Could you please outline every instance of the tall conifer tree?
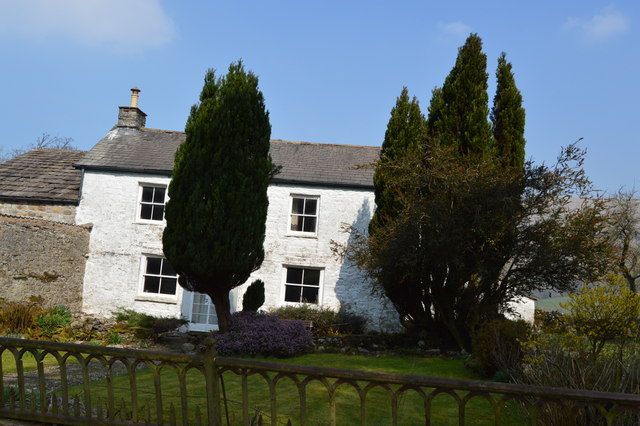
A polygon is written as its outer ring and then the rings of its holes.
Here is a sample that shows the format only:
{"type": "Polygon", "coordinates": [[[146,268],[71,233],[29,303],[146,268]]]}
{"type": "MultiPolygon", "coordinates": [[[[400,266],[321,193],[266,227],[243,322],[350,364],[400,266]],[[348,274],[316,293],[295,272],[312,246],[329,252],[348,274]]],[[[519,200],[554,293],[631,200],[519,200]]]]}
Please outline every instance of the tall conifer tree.
{"type": "MultiPolygon", "coordinates": [[[[409,147],[416,146],[424,140],[426,128],[425,118],[421,112],[416,96],[410,99],[408,89],[404,86],[391,113],[381,150],[380,163],[394,161],[404,154],[409,147]]],[[[397,201],[385,183],[384,178],[377,170],[374,176],[374,182],[375,200],[377,208],[369,227],[370,230],[385,223],[387,217],[394,214],[397,208],[397,201]]]]}
{"type": "Polygon", "coordinates": [[[511,64],[506,59],[506,54],[502,53],[498,60],[498,64],[496,73],[497,85],[491,115],[496,154],[503,164],[523,169],[525,152],[525,139],[524,135],[525,125],[525,111],[522,105],[522,95],[516,86],[511,64]]]}
{"type": "Polygon", "coordinates": [[[260,267],[264,256],[263,244],[268,203],[267,188],[275,170],[269,154],[270,134],[271,129],[262,94],[258,87],[258,79],[253,73],[245,71],[241,61],[230,65],[227,75],[218,79],[211,70],[207,72],[199,103],[193,106],[186,125],[186,140],[177,150],[166,212],[167,225],[163,235],[164,253],[180,277],[180,285],[189,290],[209,295],[215,305],[220,331],[228,329],[230,316],[229,291],[246,281],[251,273],[260,267]]]}
{"type": "Polygon", "coordinates": [[[491,127],[488,120],[489,112],[487,91],[488,87],[487,61],[486,56],[482,51],[482,42],[478,34],[471,34],[459,50],[455,65],[447,77],[441,89],[436,89],[431,104],[428,122],[428,128],[431,142],[457,147],[462,155],[471,154],[481,155],[490,152],[492,148],[492,140],[491,127]]]}

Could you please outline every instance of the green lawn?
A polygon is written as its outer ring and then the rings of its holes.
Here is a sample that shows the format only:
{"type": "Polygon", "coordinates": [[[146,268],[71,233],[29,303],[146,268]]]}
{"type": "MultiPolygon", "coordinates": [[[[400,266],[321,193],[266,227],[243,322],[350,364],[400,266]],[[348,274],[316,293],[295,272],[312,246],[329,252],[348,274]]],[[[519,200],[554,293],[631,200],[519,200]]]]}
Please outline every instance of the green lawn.
{"type": "MultiPolygon", "coordinates": [[[[434,358],[386,356],[375,357],[332,354],[312,354],[284,360],[260,359],[275,362],[403,374],[424,375],[465,379],[478,379],[475,375],[466,369],[461,360],[434,358]]],[[[285,424],[289,418],[294,425],[299,423],[299,399],[297,387],[288,379],[278,382],[276,390],[279,424],[285,424]]],[[[329,410],[327,391],[320,383],[314,382],[307,386],[307,423],[314,425],[328,424],[329,410]]],[[[356,392],[349,387],[341,387],[336,394],[336,422],[341,425],[359,424],[360,402],[356,392]]],[[[387,391],[377,388],[369,392],[367,399],[368,425],[391,425],[391,401],[387,391]]],[[[404,393],[399,402],[399,425],[424,425],[424,412],[423,399],[414,392],[404,393]]],[[[267,422],[270,411],[270,403],[268,386],[262,377],[252,376],[248,379],[249,389],[249,403],[252,414],[257,411],[264,413],[267,422]]],[[[458,424],[458,405],[449,395],[439,395],[432,402],[432,424],[458,424]]],[[[188,404],[189,418],[193,416],[198,405],[204,417],[206,405],[204,383],[201,373],[192,370],[187,376],[188,404]]],[[[241,424],[241,382],[239,377],[227,371],[224,378],[231,424],[241,424]]],[[[166,369],[161,375],[164,417],[168,420],[170,403],[174,405],[180,419],[179,383],[175,373],[166,369]]],[[[486,400],[474,397],[466,406],[467,425],[495,425],[492,408],[486,400]]],[[[137,373],[137,392],[140,405],[148,405],[151,418],[155,419],[155,406],[154,379],[151,370],[142,370],[137,373]]],[[[118,376],[113,381],[118,407],[123,403],[128,411],[130,402],[129,381],[128,376],[118,376]]],[[[523,418],[516,407],[508,407],[504,415],[507,420],[505,424],[524,424],[523,418]]],[[[107,394],[106,382],[95,382],[91,388],[92,400],[99,398],[104,402],[107,394]]],[[[70,395],[82,394],[82,386],[71,390],[70,395]]],[[[143,419],[147,412],[146,408],[139,411],[143,419]]]]}
{"type": "MultiPolygon", "coordinates": [[[[16,373],[16,364],[15,359],[13,354],[6,349],[2,354],[2,369],[3,373],[10,373],[8,374],[16,373]]],[[[37,363],[34,357],[31,353],[27,352],[22,355],[23,368],[25,372],[35,370],[37,369],[37,363]]],[[[47,356],[44,360],[44,365],[57,365],[56,361],[52,356],[47,356]]]]}

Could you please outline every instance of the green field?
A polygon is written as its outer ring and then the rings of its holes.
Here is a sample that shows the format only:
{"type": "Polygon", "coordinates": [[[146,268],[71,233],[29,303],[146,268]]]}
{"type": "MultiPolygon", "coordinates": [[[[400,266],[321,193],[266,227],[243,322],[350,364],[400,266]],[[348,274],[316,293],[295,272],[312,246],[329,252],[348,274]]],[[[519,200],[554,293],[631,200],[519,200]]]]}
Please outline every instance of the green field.
{"type": "MultiPolygon", "coordinates": [[[[16,373],[16,364],[15,359],[13,354],[6,349],[2,354],[2,372],[5,374],[11,374],[16,373]]],[[[37,363],[34,357],[31,353],[27,352],[22,355],[23,368],[25,372],[35,370],[37,369],[37,363]]],[[[44,365],[57,365],[56,361],[52,356],[47,356],[44,360],[44,365]]]]}
{"type": "MultiPolygon", "coordinates": [[[[465,368],[462,360],[435,358],[386,356],[374,357],[327,354],[311,354],[284,360],[260,359],[268,361],[302,365],[330,367],[378,372],[434,376],[463,379],[478,379],[478,377],[465,368]]],[[[299,423],[299,406],[300,402],[298,390],[290,379],[282,379],[276,387],[277,398],[278,424],[285,424],[290,419],[294,425],[299,423]]],[[[330,416],[328,397],[325,387],[317,381],[307,385],[307,423],[314,425],[328,424],[330,416]]],[[[336,393],[336,424],[345,425],[359,424],[360,404],[358,395],[352,387],[342,386],[336,393]]],[[[391,424],[391,398],[386,390],[376,388],[369,392],[366,405],[368,424],[375,425],[391,424]]],[[[154,376],[150,370],[142,370],[137,373],[137,393],[140,407],[137,414],[143,418],[150,414],[152,420],[156,418],[154,376]]],[[[248,380],[250,414],[262,413],[268,425],[270,410],[269,388],[264,379],[258,376],[250,376],[248,380]]],[[[403,394],[399,401],[399,425],[415,425],[424,424],[424,399],[411,391],[403,394]]],[[[170,370],[163,370],[160,376],[164,420],[168,421],[171,403],[176,410],[176,417],[180,420],[179,382],[176,373],[170,370]]],[[[201,372],[192,371],[187,375],[188,409],[191,424],[197,405],[205,417],[206,406],[204,381],[201,372]]],[[[241,424],[241,382],[240,377],[228,371],[224,376],[230,424],[241,424]]],[[[450,395],[438,395],[432,402],[432,424],[458,424],[458,405],[450,395]]],[[[493,410],[486,400],[475,397],[466,406],[466,424],[475,425],[495,424],[493,410]]],[[[129,376],[114,377],[113,384],[117,410],[124,404],[126,412],[130,410],[129,376]]],[[[105,381],[93,382],[90,390],[93,401],[101,400],[104,404],[107,394],[107,387],[105,381]]],[[[507,407],[504,416],[507,424],[523,424],[523,419],[516,407],[507,407]]],[[[72,388],[70,395],[83,394],[82,386],[72,388]]]]}

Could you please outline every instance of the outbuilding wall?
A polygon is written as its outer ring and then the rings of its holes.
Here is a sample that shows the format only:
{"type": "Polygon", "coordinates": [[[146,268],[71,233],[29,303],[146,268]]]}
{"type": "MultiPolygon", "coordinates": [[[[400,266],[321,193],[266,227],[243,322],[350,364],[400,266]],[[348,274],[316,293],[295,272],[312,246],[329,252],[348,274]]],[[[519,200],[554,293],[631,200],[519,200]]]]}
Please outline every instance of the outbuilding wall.
{"type": "Polygon", "coordinates": [[[0,215],[0,297],[9,301],[27,301],[31,295],[43,297],[43,303],[48,306],[64,305],[75,311],[79,311],[82,304],[82,290],[86,258],[88,254],[90,229],[41,219],[15,217],[0,215]]]}
{"type": "Polygon", "coordinates": [[[76,206],[71,204],[42,203],[28,202],[8,201],[0,200],[0,214],[24,217],[37,218],[69,224],[74,224],[76,211],[76,206]]]}

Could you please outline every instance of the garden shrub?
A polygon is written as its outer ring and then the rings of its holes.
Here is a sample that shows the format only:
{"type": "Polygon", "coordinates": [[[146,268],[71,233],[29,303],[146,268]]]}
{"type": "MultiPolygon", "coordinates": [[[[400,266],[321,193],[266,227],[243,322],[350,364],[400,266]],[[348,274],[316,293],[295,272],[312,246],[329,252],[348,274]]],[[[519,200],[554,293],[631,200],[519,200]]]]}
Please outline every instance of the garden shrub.
{"type": "Polygon", "coordinates": [[[265,289],[263,281],[258,279],[252,282],[245,293],[243,297],[242,305],[243,305],[242,310],[246,312],[257,312],[260,307],[264,304],[265,300],[265,289]]]}
{"type": "Polygon", "coordinates": [[[597,357],[608,342],[618,342],[623,346],[627,342],[640,340],[640,329],[638,321],[640,317],[640,295],[630,290],[624,279],[616,276],[609,276],[606,284],[588,287],[582,287],[577,293],[570,295],[568,302],[560,306],[568,310],[566,316],[566,322],[572,333],[584,337],[588,340],[592,357],[597,357]]]}
{"type": "Polygon", "coordinates": [[[142,313],[129,309],[119,309],[114,314],[116,322],[120,325],[120,330],[132,333],[135,338],[143,340],[155,340],[163,333],[175,330],[189,322],[183,318],[163,317],[158,317],[142,313]]]}
{"type": "Polygon", "coordinates": [[[119,333],[115,331],[109,331],[106,336],[105,341],[108,345],[119,345],[124,343],[124,340],[120,333],[119,333]]]}
{"type": "Polygon", "coordinates": [[[41,337],[51,338],[62,329],[69,326],[72,320],[72,315],[68,308],[62,305],[60,305],[45,311],[40,315],[38,316],[35,322],[39,329],[39,333],[41,337]]]}
{"type": "Polygon", "coordinates": [[[337,314],[334,320],[334,326],[336,331],[340,334],[346,335],[351,334],[365,334],[367,321],[364,317],[345,310],[341,309],[337,314]]]}
{"type": "Polygon", "coordinates": [[[282,319],[291,320],[312,321],[312,331],[315,336],[327,336],[336,334],[335,326],[336,312],[328,308],[318,307],[314,307],[305,304],[297,306],[285,306],[277,308],[271,310],[270,313],[282,319]]]}
{"type": "Polygon", "coordinates": [[[360,334],[364,332],[366,324],[366,319],[358,315],[342,310],[337,312],[329,308],[311,306],[306,304],[298,306],[286,306],[277,308],[270,310],[270,313],[277,316],[282,319],[308,321],[312,322],[312,332],[315,337],[320,337],[333,336],[341,334],[360,334]]]}
{"type": "Polygon", "coordinates": [[[257,355],[283,357],[295,356],[307,352],[313,345],[313,340],[310,332],[301,321],[283,320],[274,315],[264,313],[242,312],[232,314],[230,327],[228,331],[217,335],[216,349],[220,355],[257,355]]]}
{"type": "MultiPolygon", "coordinates": [[[[586,338],[568,333],[564,334],[537,334],[524,346],[525,350],[521,372],[516,382],[533,385],[636,394],[640,394],[640,346],[637,342],[620,351],[618,345],[608,345],[594,358],[591,353],[590,344],[586,338]]],[[[595,409],[572,411],[570,406],[549,405],[538,412],[539,420],[544,424],[576,424],[603,425],[607,424],[601,413],[595,409]]],[[[621,415],[614,424],[627,425],[638,425],[638,417],[621,415]]]]}
{"type": "Polygon", "coordinates": [[[526,321],[520,320],[495,319],[482,324],[474,333],[472,337],[472,361],[482,374],[488,377],[495,377],[498,373],[502,379],[517,372],[520,368],[520,364],[523,357],[522,343],[526,342],[529,338],[531,333],[531,327],[526,321]]]}
{"type": "Polygon", "coordinates": [[[565,332],[567,328],[566,322],[564,314],[558,311],[545,311],[536,309],[534,313],[534,325],[537,332],[550,333],[558,333],[565,332]]]}
{"type": "Polygon", "coordinates": [[[43,311],[42,305],[44,301],[43,297],[31,296],[27,302],[9,302],[0,298],[0,328],[0,332],[5,333],[17,333],[21,334],[26,332],[33,326],[36,319],[43,311]]]}
{"type": "MultiPolygon", "coordinates": [[[[561,306],[568,311],[564,316],[565,329],[558,332],[542,332],[534,334],[524,347],[525,353],[519,383],[610,392],[640,394],[640,331],[637,323],[640,313],[640,295],[631,292],[620,277],[611,276],[606,282],[596,286],[584,287],[570,297],[568,302],[561,306]]],[[[540,417],[544,424],[606,424],[604,417],[595,409],[579,410],[577,416],[569,407],[549,406],[540,411],[540,417]]],[[[622,416],[615,424],[638,424],[638,417],[622,416]]]]}

